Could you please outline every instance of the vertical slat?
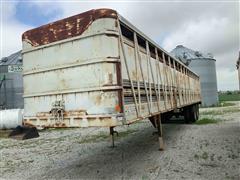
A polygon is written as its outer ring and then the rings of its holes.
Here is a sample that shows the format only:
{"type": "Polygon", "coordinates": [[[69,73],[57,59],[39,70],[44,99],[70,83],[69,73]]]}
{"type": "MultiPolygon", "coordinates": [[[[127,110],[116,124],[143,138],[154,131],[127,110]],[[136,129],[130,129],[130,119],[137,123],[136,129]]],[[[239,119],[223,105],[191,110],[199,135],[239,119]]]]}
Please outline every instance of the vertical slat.
{"type": "Polygon", "coordinates": [[[184,73],[184,92],[185,100],[185,104],[189,103],[188,102],[187,99],[187,87],[186,74],[186,68],[183,69],[184,73]]]}
{"type": "Polygon", "coordinates": [[[171,65],[170,56],[168,56],[169,69],[170,79],[170,89],[171,93],[170,91],[171,103],[171,108],[173,108],[173,100],[174,102],[173,97],[173,85],[172,70],[171,65]]]}
{"type": "Polygon", "coordinates": [[[153,69],[151,63],[151,57],[149,48],[149,44],[147,40],[146,42],[147,51],[147,55],[149,60],[150,65],[150,69],[153,81],[154,89],[155,92],[157,97],[157,101],[158,111],[160,111],[159,101],[158,94],[156,89],[156,85],[153,73],[153,69]]]}
{"type": "Polygon", "coordinates": [[[187,69],[185,67],[185,77],[186,91],[186,104],[188,104],[189,103],[188,98],[188,88],[187,75],[187,69]]]}
{"type": "MultiPolygon", "coordinates": [[[[150,73],[149,67],[150,65],[149,66],[150,61],[147,54],[146,53],[147,59],[147,72],[148,82],[147,80],[148,84],[149,93],[150,101],[150,108],[152,113],[152,103],[153,105],[152,98],[152,91],[151,84],[150,80],[151,82],[150,73]]],[[[146,42],[147,44],[147,41],[146,42]]]]}
{"type": "Polygon", "coordinates": [[[191,97],[189,96],[191,96],[190,83],[189,74],[187,74],[188,90],[188,103],[192,102],[191,101],[191,97]]]}
{"type": "Polygon", "coordinates": [[[173,86],[173,99],[174,97],[173,102],[173,107],[176,108],[177,108],[177,87],[176,78],[176,74],[175,61],[173,60],[172,66],[174,67],[172,68],[171,69],[172,74],[173,86]]]}
{"type": "MultiPolygon", "coordinates": [[[[175,76],[175,81],[176,89],[178,92],[179,101],[179,105],[181,106],[180,97],[180,91],[179,82],[179,78],[177,74],[179,74],[177,72],[176,63],[177,62],[173,61],[174,70],[175,74],[174,72],[175,76]]],[[[177,92],[176,94],[176,100],[177,98],[177,92]]]]}
{"type": "Polygon", "coordinates": [[[186,70],[186,79],[187,93],[187,101],[188,105],[190,101],[189,98],[189,86],[188,75],[187,68],[186,70]]]}
{"type": "Polygon", "coordinates": [[[123,54],[123,58],[125,63],[126,69],[128,76],[129,79],[131,84],[131,88],[134,99],[135,106],[136,110],[137,117],[139,117],[138,105],[137,103],[136,96],[132,80],[130,74],[127,62],[125,50],[124,46],[124,42],[123,39],[120,25],[119,20],[117,21],[118,23],[119,34],[120,38],[121,46],[123,54]]]}
{"type": "MultiPolygon", "coordinates": [[[[160,78],[160,83],[162,87],[163,91],[164,102],[165,110],[167,109],[166,100],[167,102],[166,97],[166,92],[165,85],[163,85],[163,80],[160,68],[160,64],[158,52],[156,47],[155,50],[155,51],[157,62],[158,73],[160,78]]],[[[159,86],[159,101],[161,98],[160,99],[161,95],[161,93],[160,95],[161,91],[161,89],[159,86]]]]}
{"type": "Polygon", "coordinates": [[[157,53],[157,48],[154,48],[155,53],[156,57],[155,66],[156,75],[156,79],[157,91],[159,99],[158,104],[159,102],[159,108],[161,112],[161,97],[160,88],[160,84],[163,84],[160,82],[159,67],[158,69],[159,65],[158,67],[159,63],[159,59],[157,53]]]}
{"type": "Polygon", "coordinates": [[[179,93],[179,103],[181,107],[182,103],[182,94],[181,81],[181,65],[179,68],[179,71],[178,75],[179,73],[177,80],[178,78],[178,88],[179,86],[178,90],[179,89],[178,95],[179,93]]]}
{"type": "Polygon", "coordinates": [[[162,56],[164,64],[164,68],[165,76],[167,83],[167,91],[168,89],[167,95],[166,104],[169,99],[168,97],[168,93],[169,91],[169,95],[170,97],[169,86],[169,81],[168,77],[167,68],[166,60],[164,54],[164,52],[162,52],[162,56]]]}
{"type": "Polygon", "coordinates": [[[140,81],[139,76],[138,67],[140,63],[139,64],[138,51],[137,47],[138,48],[134,37],[134,44],[135,60],[136,69],[137,79],[137,85],[138,99],[139,109],[138,107],[139,111],[139,115],[142,116],[141,107],[141,98],[140,85],[140,81]]]}
{"type": "MultiPolygon", "coordinates": [[[[124,104],[125,106],[124,101],[124,95],[123,88],[122,84],[123,86],[122,71],[122,65],[121,61],[120,61],[116,63],[116,70],[117,80],[117,84],[122,87],[118,92],[119,104],[121,108],[121,111],[119,112],[123,113],[125,112],[124,109],[125,108],[124,104]]],[[[118,38],[118,51],[119,57],[121,52],[120,47],[121,45],[120,38],[118,38]]],[[[126,118],[123,118],[124,123],[126,123],[126,118]]]]}
{"type": "Polygon", "coordinates": [[[135,45],[137,48],[138,57],[140,68],[141,74],[143,79],[145,91],[147,99],[147,104],[149,112],[149,114],[151,114],[151,110],[150,108],[149,101],[148,92],[145,79],[144,76],[142,65],[141,60],[142,62],[141,57],[139,47],[136,33],[134,31],[134,39],[135,45]]]}

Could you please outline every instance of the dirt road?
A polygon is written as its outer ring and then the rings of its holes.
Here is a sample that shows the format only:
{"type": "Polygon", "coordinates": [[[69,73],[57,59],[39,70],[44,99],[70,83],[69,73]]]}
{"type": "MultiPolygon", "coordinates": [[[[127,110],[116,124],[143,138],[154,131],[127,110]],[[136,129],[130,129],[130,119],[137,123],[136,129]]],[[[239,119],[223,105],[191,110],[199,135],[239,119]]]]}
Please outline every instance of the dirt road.
{"type": "Polygon", "coordinates": [[[49,130],[40,132],[40,138],[23,141],[19,141],[5,138],[0,138],[1,158],[1,178],[6,179],[240,179],[240,112],[239,105],[231,107],[215,108],[201,110],[201,118],[206,117],[213,117],[219,121],[218,123],[205,125],[169,124],[164,124],[164,130],[165,152],[158,151],[158,145],[157,136],[152,134],[155,130],[147,120],[128,126],[116,128],[119,133],[116,143],[117,148],[111,149],[107,128],[90,128],[59,130],[49,130]]]}

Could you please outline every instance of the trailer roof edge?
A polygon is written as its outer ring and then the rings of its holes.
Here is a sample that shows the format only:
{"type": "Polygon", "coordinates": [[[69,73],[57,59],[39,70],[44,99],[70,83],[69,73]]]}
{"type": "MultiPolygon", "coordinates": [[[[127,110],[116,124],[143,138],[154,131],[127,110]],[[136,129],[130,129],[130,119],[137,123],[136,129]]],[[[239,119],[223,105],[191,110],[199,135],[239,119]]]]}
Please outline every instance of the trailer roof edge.
{"type": "Polygon", "coordinates": [[[174,57],[168,52],[161,47],[155,42],[151,39],[145,34],[141,31],[125,18],[118,13],[118,17],[120,21],[126,25],[131,29],[136,32],[141,36],[146,39],[146,40],[150,42],[159,49],[165,53],[179,63],[189,70],[194,74],[199,77],[199,75],[191,70],[191,69],[178,59],[174,57]]]}

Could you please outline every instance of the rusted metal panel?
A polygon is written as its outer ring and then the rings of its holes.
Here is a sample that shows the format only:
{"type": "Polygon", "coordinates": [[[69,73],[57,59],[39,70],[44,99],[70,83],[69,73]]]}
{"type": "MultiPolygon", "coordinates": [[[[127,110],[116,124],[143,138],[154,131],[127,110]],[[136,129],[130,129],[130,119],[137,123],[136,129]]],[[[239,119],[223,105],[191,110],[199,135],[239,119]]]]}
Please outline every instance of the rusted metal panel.
{"type": "MultiPolygon", "coordinates": [[[[96,18],[89,25],[85,31],[80,34],[74,33],[74,37],[64,35],[64,39],[54,38],[48,34],[50,28],[57,27],[58,23],[62,25],[68,23],[72,20],[76,19],[79,15],[59,21],[50,25],[37,28],[46,31],[43,36],[40,32],[40,39],[34,39],[29,43],[28,39],[23,39],[23,59],[24,67],[23,71],[24,79],[24,98],[25,108],[24,123],[42,127],[77,127],[100,126],[115,126],[125,124],[129,124],[148,117],[200,102],[199,79],[194,73],[190,78],[190,70],[161,49],[156,46],[148,39],[144,39],[142,35],[134,29],[128,27],[130,31],[126,37],[122,24],[127,23],[118,19],[119,17],[115,11],[105,10],[94,10],[96,18]],[[128,35],[132,33],[132,38],[128,35]]],[[[86,21],[92,18],[86,16],[93,16],[93,12],[88,11],[82,18],[86,18],[86,21]]],[[[71,21],[72,28],[76,28],[77,24],[71,21]]],[[[69,30],[67,26],[63,26],[63,29],[69,30]]]]}
{"type": "Polygon", "coordinates": [[[112,18],[116,19],[117,15],[116,11],[109,9],[98,9],[96,10],[94,9],[89,11],[73,16],[48,24],[42,26],[25,32],[22,36],[22,40],[25,41],[29,42],[32,46],[36,47],[39,46],[66,39],[81,35],[93,22],[94,21],[101,18],[112,18]]]}

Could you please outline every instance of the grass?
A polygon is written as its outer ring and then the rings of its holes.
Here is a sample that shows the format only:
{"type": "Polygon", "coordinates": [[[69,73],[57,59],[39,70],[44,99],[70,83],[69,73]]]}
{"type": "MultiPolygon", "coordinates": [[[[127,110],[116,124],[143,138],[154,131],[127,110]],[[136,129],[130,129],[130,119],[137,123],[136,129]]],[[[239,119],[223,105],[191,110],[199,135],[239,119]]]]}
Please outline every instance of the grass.
{"type": "Polygon", "coordinates": [[[236,93],[232,94],[222,93],[223,94],[219,94],[219,100],[220,102],[225,101],[240,101],[240,94],[236,93]]]}
{"type": "Polygon", "coordinates": [[[223,107],[234,106],[235,104],[236,103],[227,102],[223,101],[221,103],[220,101],[217,105],[213,106],[210,107],[223,107]]]}
{"type": "Polygon", "coordinates": [[[217,107],[223,107],[234,106],[235,104],[236,103],[225,101],[219,101],[218,103],[210,106],[201,107],[204,108],[217,107]]]}
{"type": "Polygon", "coordinates": [[[12,130],[0,130],[0,138],[8,138],[8,136],[11,131],[12,130]]]}
{"type": "Polygon", "coordinates": [[[209,156],[207,152],[203,152],[202,154],[195,154],[194,157],[196,159],[204,159],[204,160],[208,159],[209,156]]]}
{"type": "Polygon", "coordinates": [[[201,118],[203,119],[200,119],[194,123],[198,125],[211,124],[217,123],[220,121],[215,119],[209,118],[201,118]]]}
{"type": "Polygon", "coordinates": [[[239,109],[237,108],[233,108],[235,109],[226,109],[216,110],[212,110],[201,112],[201,115],[219,115],[228,114],[232,113],[239,112],[239,109]]]}

